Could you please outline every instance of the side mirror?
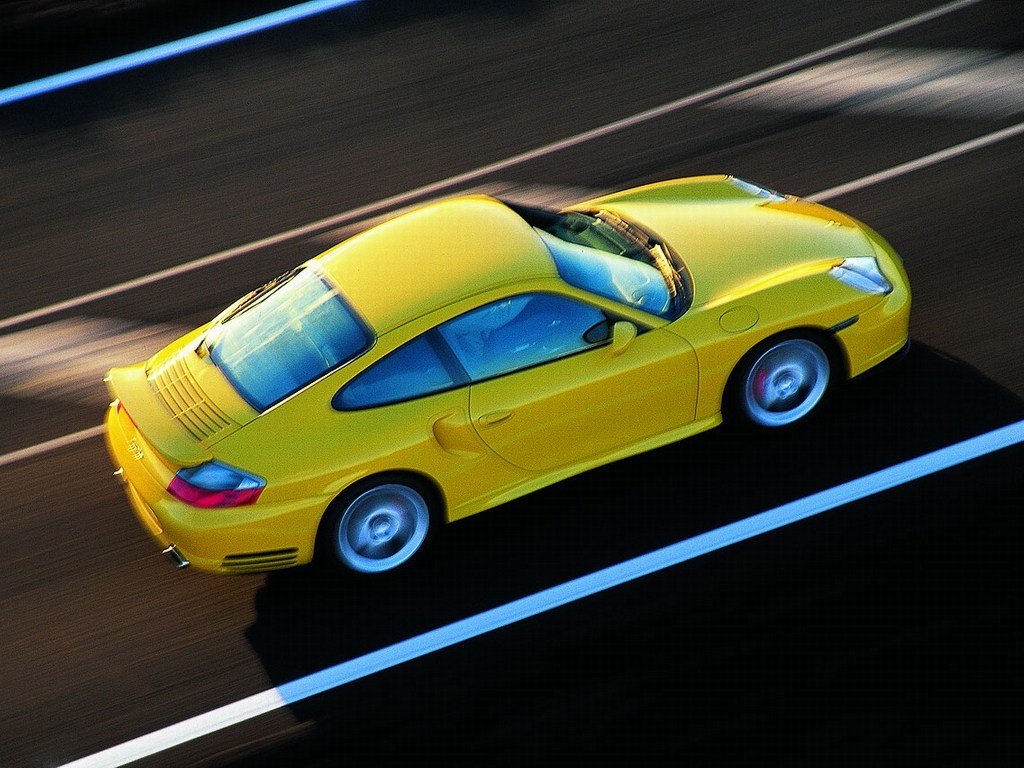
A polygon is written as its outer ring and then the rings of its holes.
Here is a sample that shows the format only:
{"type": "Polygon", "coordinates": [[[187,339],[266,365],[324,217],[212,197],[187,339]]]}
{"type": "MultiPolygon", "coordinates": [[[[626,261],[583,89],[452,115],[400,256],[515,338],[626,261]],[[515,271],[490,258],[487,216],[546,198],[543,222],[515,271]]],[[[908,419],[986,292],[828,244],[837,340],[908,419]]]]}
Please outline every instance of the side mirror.
{"type": "Polygon", "coordinates": [[[610,349],[612,355],[616,356],[622,353],[630,345],[637,335],[637,328],[633,323],[626,321],[619,321],[614,323],[612,330],[610,349]]]}

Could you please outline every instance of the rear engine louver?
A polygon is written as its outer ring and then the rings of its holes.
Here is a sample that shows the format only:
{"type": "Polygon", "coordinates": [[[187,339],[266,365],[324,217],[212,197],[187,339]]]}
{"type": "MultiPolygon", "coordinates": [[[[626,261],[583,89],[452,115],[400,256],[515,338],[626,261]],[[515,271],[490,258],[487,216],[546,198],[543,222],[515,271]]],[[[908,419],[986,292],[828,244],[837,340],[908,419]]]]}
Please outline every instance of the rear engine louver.
{"type": "Polygon", "coordinates": [[[199,441],[208,441],[234,425],[233,421],[206,398],[184,361],[183,356],[179,352],[150,374],[150,380],[155,391],[174,418],[194,437],[199,441]]]}

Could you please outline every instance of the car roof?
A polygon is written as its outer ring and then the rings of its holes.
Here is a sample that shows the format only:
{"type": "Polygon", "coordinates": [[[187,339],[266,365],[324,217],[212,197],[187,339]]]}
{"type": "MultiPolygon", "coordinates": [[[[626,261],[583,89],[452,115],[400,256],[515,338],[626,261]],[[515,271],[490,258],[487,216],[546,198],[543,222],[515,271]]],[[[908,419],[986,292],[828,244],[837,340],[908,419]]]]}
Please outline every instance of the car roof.
{"type": "Polygon", "coordinates": [[[523,218],[495,198],[477,195],[439,201],[404,214],[353,237],[317,257],[327,276],[339,286],[344,296],[378,335],[409,321],[471,295],[494,288],[533,279],[558,276],[553,260],[540,238],[523,218]]]}

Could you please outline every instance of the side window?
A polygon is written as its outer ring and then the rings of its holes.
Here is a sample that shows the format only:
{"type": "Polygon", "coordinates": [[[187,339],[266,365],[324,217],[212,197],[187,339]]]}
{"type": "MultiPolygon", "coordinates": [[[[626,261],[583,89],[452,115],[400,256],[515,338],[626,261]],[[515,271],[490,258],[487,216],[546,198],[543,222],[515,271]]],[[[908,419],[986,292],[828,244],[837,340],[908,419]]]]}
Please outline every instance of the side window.
{"type": "Polygon", "coordinates": [[[332,406],[339,410],[356,410],[411,399],[451,388],[461,383],[455,380],[431,343],[428,334],[419,337],[392,352],[358,375],[337,393],[333,399],[332,406]]]}
{"type": "Polygon", "coordinates": [[[547,294],[526,294],[494,302],[467,313],[440,326],[438,330],[471,380],[478,381],[559,358],[586,348],[592,344],[584,336],[594,341],[602,340],[607,334],[586,333],[607,322],[604,314],[598,309],[568,298],[547,294]]]}

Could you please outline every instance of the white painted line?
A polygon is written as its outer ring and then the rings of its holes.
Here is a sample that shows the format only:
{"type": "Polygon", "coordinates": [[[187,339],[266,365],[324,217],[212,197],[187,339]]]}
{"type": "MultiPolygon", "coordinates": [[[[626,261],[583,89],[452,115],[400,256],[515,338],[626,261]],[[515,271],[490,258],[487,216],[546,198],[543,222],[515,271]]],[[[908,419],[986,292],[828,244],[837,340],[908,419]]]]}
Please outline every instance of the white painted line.
{"type": "Polygon", "coordinates": [[[1024,121],[1006,128],[960,144],[955,145],[928,155],[852,181],[807,196],[809,200],[823,201],[856,191],[968,153],[1020,135],[1024,133],[1024,121]]]}
{"type": "Polygon", "coordinates": [[[127,764],[174,747],[203,735],[215,732],[281,708],[286,705],[276,689],[270,689],[154,732],[147,735],[66,764],[78,768],[110,768],[127,764]]]}
{"type": "Polygon", "coordinates": [[[58,449],[66,447],[91,438],[103,435],[106,429],[102,424],[89,428],[6,454],[0,456],[0,468],[20,461],[38,457],[58,449]]]}
{"type": "Polygon", "coordinates": [[[981,0],[956,0],[933,9],[759,71],[604,125],[512,156],[508,158],[349,210],[284,232],[231,248],[185,263],[0,320],[0,330],[45,317],[247,254],[257,250],[316,233],[321,230],[340,226],[428,196],[446,193],[459,186],[474,182],[486,176],[643,123],[680,109],[705,103],[733,92],[788,73],[860,46],[976,4],[981,0]]]}
{"type": "Polygon", "coordinates": [[[253,34],[355,3],[359,0],[313,0],[307,2],[136,52],[14,86],[0,89],[0,106],[132,69],[253,34]]]}
{"type": "Polygon", "coordinates": [[[806,69],[720,99],[714,104],[725,108],[796,112],[834,112],[872,114],[916,115],[1003,119],[1024,111],[1024,55],[981,49],[899,49],[877,48],[806,69]]]}
{"type": "MultiPolygon", "coordinates": [[[[810,200],[823,201],[865,188],[917,170],[941,162],[1022,134],[1024,130],[1024,122],[1014,126],[968,141],[912,161],[806,196],[810,200]]],[[[41,444],[0,456],[0,468],[23,458],[28,458],[93,436],[88,429],[84,431],[46,442],[41,444]]]]}
{"type": "Polygon", "coordinates": [[[235,703],[205,713],[67,764],[76,768],[88,766],[120,766],[185,743],[247,719],[281,707],[287,706],[351,682],[587,597],[704,555],[1000,450],[1024,442],[1024,420],[780,506],[522,598],[306,676],[235,703]]]}

